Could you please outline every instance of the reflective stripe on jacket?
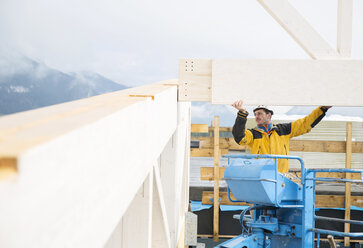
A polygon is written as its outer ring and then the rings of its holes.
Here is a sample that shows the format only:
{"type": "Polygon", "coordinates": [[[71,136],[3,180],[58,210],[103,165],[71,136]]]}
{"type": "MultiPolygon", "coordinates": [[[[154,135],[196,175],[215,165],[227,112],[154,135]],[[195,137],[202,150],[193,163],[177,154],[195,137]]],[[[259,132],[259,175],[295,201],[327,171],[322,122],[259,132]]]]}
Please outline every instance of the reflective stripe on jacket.
{"type": "MultiPolygon", "coordinates": [[[[269,133],[269,134],[261,130],[256,128],[245,130],[248,113],[238,112],[236,120],[232,130],[232,133],[237,144],[242,145],[249,145],[252,154],[264,154],[287,155],[289,154],[289,142],[291,138],[307,133],[316,125],[318,124],[325,115],[327,109],[323,107],[317,107],[312,113],[305,117],[297,120],[293,122],[274,125],[269,133]]],[[[278,172],[287,173],[289,168],[288,161],[287,159],[279,159],[278,164],[278,172]]]]}

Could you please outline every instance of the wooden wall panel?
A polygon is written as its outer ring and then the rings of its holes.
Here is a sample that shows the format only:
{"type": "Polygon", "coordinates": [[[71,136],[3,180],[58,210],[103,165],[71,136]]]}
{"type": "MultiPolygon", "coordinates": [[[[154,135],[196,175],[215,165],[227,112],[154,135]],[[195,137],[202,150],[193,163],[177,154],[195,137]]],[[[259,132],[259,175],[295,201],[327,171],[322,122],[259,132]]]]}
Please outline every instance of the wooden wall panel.
{"type": "Polygon", "coordinates": [[[34,247],[103,247],[106,243],[157,159],[177,127],[178,112],[177,95],[177,86],[155,85],[141,87],[136,90],[129,89],[125,91],[116,92],[97,97],[3,117],[0,118],[0,158],[15,157],[17,171],[14,176],[0,181],[0,245],[6,247],[26,247],[30,244],[34,247]],[[134,92],[140,97],[130,97],[134,92]]]}

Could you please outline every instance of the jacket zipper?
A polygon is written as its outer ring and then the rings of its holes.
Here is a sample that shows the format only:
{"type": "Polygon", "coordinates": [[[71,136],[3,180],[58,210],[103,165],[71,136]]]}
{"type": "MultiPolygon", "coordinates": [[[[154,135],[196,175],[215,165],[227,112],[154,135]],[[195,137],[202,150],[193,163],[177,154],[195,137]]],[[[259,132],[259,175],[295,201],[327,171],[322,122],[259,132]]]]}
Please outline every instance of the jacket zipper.
{"type": "Polygon", "coordinates": [[[284,144],[285,151],[285,155],[287,155],[287,151],[286,144],[284,144]]]}

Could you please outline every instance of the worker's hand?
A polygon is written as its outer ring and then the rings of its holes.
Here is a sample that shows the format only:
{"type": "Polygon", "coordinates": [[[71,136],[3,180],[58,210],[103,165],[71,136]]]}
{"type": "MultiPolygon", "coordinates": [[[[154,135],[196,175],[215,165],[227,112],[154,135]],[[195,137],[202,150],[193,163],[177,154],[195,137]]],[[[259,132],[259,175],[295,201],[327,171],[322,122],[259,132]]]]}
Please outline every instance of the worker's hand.
{"type": "Polygon", "coordinates": [[[246,113],[247,111],[243,106],[243,102],[242,100],[239,100],[235,101],[232,105],[233,107],[242,112],[246,113]]]}

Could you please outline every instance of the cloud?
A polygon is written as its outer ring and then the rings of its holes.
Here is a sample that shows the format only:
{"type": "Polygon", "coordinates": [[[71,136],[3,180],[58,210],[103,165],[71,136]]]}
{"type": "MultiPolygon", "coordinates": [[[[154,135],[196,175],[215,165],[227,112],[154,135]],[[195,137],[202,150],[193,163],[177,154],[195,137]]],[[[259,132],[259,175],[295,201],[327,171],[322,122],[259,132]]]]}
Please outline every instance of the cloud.
{"type": "MultiPolygon", "coordinates": [[[[75,1],[65,0],[61,1],[35,0],[30,1],[10,0],[1,0],[0,5],[0,35],[2,43],[6,42],[12,45],[26,56],[44,63],[49,66],[66,72],[87,70],[97,72],[119,82],[135,85],[177,77],[177,59],[183,58],[309,58],[290,36],[286,33],[256,1],[246,0],[232,0],[227,2],[218,0],[186,0],[182,1],[170,0],[137,0],[115,0],[95,1],[83,0],[75,1]]],[[[334,47],[336,34],[336,3],[331,3],[331,0],[290,0],[322,34],[334,47]],[[324,17],[320,14],[324,8],[324,17]]],[[[358,31],[363,29],[363,1],[354,0],[354,13],[353,58],[363,58],[363,33],[358,31]]]]}
{"type": "Polygon", "coordinates": [[[6,77],[11,76],[18,73],[24,73],[32,69],[33,65],[27,60],[25,60],[24,56],[9,46],[4,44],[0,44],[0,77],[6,77]]]}

